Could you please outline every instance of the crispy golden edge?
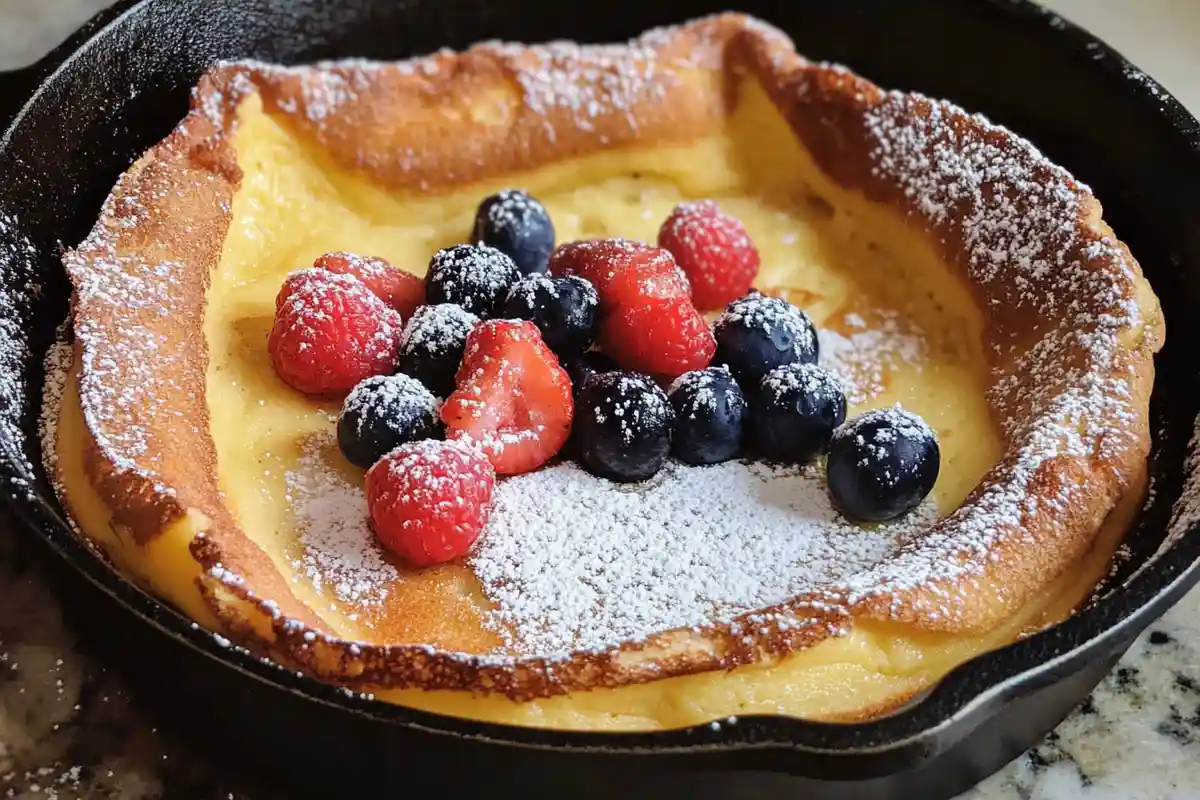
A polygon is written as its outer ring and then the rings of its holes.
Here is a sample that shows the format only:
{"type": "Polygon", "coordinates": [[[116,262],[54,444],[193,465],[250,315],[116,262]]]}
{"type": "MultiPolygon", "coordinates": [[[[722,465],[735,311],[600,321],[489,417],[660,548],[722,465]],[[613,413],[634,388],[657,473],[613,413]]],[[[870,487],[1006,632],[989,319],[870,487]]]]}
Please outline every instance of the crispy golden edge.
{"type": "MultiPolygon", "coordinates": [[[[430,193],[634,142],[642,146],[694,139],[716,129],[730,108],[741,75],[756,76],[825,173],[837,183],[905,212],[966,275],[967,244],[960,222],[973,208],[970,197],[935,219],[896,180],[875,169],[867,115],[889,109],[905,125],[924,126],[931,148],[942,135],[1000,146],[1033,182],[1058,174],[1028,143],[956,108],[912,94],[888,93],[842,68],[806,62],[782,33],[743,15],[727,14],[648,34],[627,46],[584,49],[487,44],[400,64],[282,68],[249,64],[219,65],[200,81],[190,113],[175,131],[140,160],[117,184],[92,235],[64,259],[77,290],[74,311],[85,382],[142,380],[145,374],[120,363],[120,343],[131,327],[161,336],[175,358],[155,366],[172,385],[171,407],[195,423],[187,429],[164,424],[162,415],[106,405],[104,393],[81,392],[85,419],[93,440],[85,457],[90,478],[122,526],[144,543],[191,508],[203,512],[211,524],[190,550],[203,569],[199,589],[234,641],[326,680],[355,688],[412,687],[498,693],[518,700],[647,681],[773,659],[836,634],[857,618],[899,622],[920,630],[967,633],[986,630],[1019,608],[1088,549],[1098,528],[1144,464],[1149,448],[1148,400],[1164,328],[1158,304],[1130,253],[1089,247],[1114,240],[1088,190],[1068,181],[1081,209],[1067,261],[1111,276],[1123,299],[1137,302],[1142,324],[1102,370],[1128,387],[1128,415],[1112,423],[1094,457],[1064,455],[1041,463],[1027,482],[1030,513],[995,523],[993,556],[982,570],[945,585],[933,581],[880,594],[843,592],[808,595],[702,630],[670,630],[608,651],[512,660],[444,652],[421,646],[373,646],[337,639],[291,592],[266,555],[239,529],[217,490],[216,460],[204,395],[207,352],[201,326],[208,278],[218,262],[240,178],[230,134],[239,100],[257,91],[267,111],[321,145],[340,166],[359,171],[397,192],[430,193]],[[157,289],[167,294],[170,318],[136,306],[114,314],[79,288],[117,272],[144,280],[150,267],[167,258],[187,265],[157,289]],[[548,68],[598,93],[584,126],[571,103],[535,94],[548,68]],[[121,426],[138,426],[146,443],[136,464],[102,443],[121,435],[121,426]],[[352,83],[356,100],[325,114],[333,94],[352,83]],[[604,86],[623,85],[620,103],[604,96],[604,86]],[[793,620],[787,627],[761,624],[777,615],[793,620]],[[262,615],[257,626],[242,613],[248,605],[262,615]]],[[[993,408],[1008,425],[1006,455],[957,513],[941,521],[930,534],[944,540],[989,490],[1002,490],[1021,467],[1021,447],[1046,427],[1044,398],[1079,387],[1046,383],[1019,355],[1032,345],[1043,321],[993,283],[971,286],[985,313],[988,341],[1010,357],[997,356],[993,408]]],[[[1086,350],[1066,344],[1062,363],[1090,364],[1086,350]]],[[[1112,299],[1083,297],[1099,315],[1113,312],[1112,299]]],[[[1061,293],[1050,275],[1034,290],[1061,293]]],[[[1006,200],[1023,203],[1022,189],[1013,183],[1006,200]]],[[[897,558],[921,558],[921,541],[897,558]]]]}

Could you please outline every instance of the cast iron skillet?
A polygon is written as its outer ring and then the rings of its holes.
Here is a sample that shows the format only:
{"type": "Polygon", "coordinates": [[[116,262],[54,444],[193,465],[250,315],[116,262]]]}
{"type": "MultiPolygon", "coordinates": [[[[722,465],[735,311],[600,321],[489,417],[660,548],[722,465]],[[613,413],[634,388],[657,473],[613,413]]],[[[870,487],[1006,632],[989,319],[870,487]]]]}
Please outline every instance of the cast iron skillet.
{"type": "Polygon", "coordinates": [[[527,42],[566,37],[587,41],[621,40],[648,27],[725,9],[711,0],[670,3],[647,0],[618,10],[608,3],[544,3],[531,0],[421,0],[332,4],[318,0],[163,0],[118,4],[29,71],[0,76],[0,333],[0,472],[11,508],[29,531],[88,580],[65,582],[98,646],[123,662],[143,694],[233,761],[269,771],[271,781],[328,795],[381,784],[407,789],[424,780],[449,796],[511,787],[526,795],[593,796],[611,793],[702,796],[787,792],[811,798],[949,797],[981,779],[1042,737],[1084,698],[1141,631],[1199,579],[1200,534],[1187,534],[1149,568],[1129,578],[1158,549],[1181,486],[1185,446],[1197,411],[1196,375],[1187,360],[1200,344],[1200,226],[1200,130],[1178,103],[1102,43],[1025,0],[797,3],[743,2],[740,7],[785,28],[809,57],[842,61],[884,85],[949,97],[1023,133],[1096,190],[1114,227],[1131,246],[1162,299],[1170,327],[1155,394],[1154,496],[1129,538],[1131,558],[1110,584],[1114,588],[1062,626],[967,663],[902,712],[868,724],[836,725],[761,716],[657,734],[602,735],[519,729],[444,718],[348,695],[229,649],[118,577],[71,534],[43,476],[35,430],[40,397],[42,355],[66,309],[66,286],[57,256],[84,236],[117,175],[182,117],[190,88],[204,68],[219,58],[250,57],[296,63],[333,56],[402,57],[494,37],[527,42]]]}

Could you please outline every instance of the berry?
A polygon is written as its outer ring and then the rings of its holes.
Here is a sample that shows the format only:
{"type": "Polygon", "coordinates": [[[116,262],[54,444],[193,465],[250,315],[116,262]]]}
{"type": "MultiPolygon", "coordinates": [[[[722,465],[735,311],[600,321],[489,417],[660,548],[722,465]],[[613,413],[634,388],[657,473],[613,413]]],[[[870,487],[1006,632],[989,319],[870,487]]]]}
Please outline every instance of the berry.
{"type": "Polygon", "coordinates": [[[623,306],[609,314],[601,325],[601,347],[626,369],[663,376],[669,381],[689,371],[706,368],[710,363],[717,347],[713,335],[707,323],[686,298],[671,300],[659,300],[640,305],[623,306]]]}
{"type": "Polygon", "coordinates": [[[679,204],[659,229],[658,245],[671,252],[678,264],[690,281],[693,301],[698,309],[705,310],[722,308],[748,291],[759,270],[760,257],[743,224],[736,218],[722,211],[713,200],[679,204]]]}
{"type": "Polygon", "coordinates": [[[574,407],[569,377],[532,322],[511,320],[494,320],[481,323],[471,332],[457,377],[457,389],[444,403],[441,414],[450,439],[471,441],[479,445],[499,475],[515,475],[536,469],[558,453],[569,437],[574,407]]]}
{"type": "Polygon", "coordinates": [[[606,310],[624,301],[639,300],[643,295],[672,296],[679,292],[689,292],[686,278],[678,268],[669,252],[638,241],[620,238],[610,238],[572,242],[559,246],[550,257],[549,270],[552,275],[563,276],[577,275],[589,281],[595,288],[599,296],[601,309],[606,310]],[[652,279],[653,291],[640,291],[635,287],[638,279],[652,279]]]}
{"type": "Polygon", "coordinates": [[[792,363],[816,363],[818,359],[818,341],[814,327],[805,313],[781,298],[764,295],[752,290],[749,294],[729,304],[715,322],[713,328],[717,344],[714,363],[727,365],[743,386],[757,386],[762,377],[776,367],[792,363]]]}
{"type": "Polygon", "coordinates": [[[621,482],[641,481],[651,477],[659,471],[669,455],[675,416],[670,401],[660,387],[650,377],[629,372],[611,372],[596,375],[587,381],[580,391],[575,428],[581,462],[588,471],[598,476],[621,482]]]}
{"type": "Polygon", "coordinates": [[[619,370],[619,365],[612,359],[599,351],[592,350],[584,353],[578,357],[567,362],[565,367],[572,382],[574,394],[577,396],[585,381],[593,375],[619,370]]]}
{"type": "Polygon", "coordinates": [[[406,319],[424,302],[425,292],[424,281],[420,277],[394,266],[382,258],[361,256],[353,253],[338,251],[324,254],[314,262],[314,267],[326,269],[335,273],[353,275],[363,282],[372,292],[406,319]]]}
{"type": "Polygon", "coordinates": [[[417,379],[438,397],[445,397],[454,390],[455,380],[469,333],[480,320],[475,315],[454,304],[425,305],[418,308],[404,329],[400,339],[397,363],[398,370],[417,379]]]}
{"type": "Polygon", "coordinates": [[[485,525],[491,508],[495,474],[487,460],[462,444],[437,440],[427,440],[404,444],[388,453],[366,472],[365,490],[373,530],[383,546],[415,566],[424,567],[446,562],[465,555],[485,525]]]}
{"type": "Polygon", "coordinates": [[[425,279],[426,297],[429,304],[454,303],[483,319],[495,317],[501,312],[510,288],[522,276],[511,259],[501,251],[483,244],[461,244],[439,250],[431,259],[425,279]]]}
{"type": "Polygon", "coordinates": [[[323,269],[308,268],[288,275],[276,300],[276,314],[268,339],[268,354],[276,373],[286,384],[305,394],[321,397],[336,397],[348,392],[361,381],[371,376],[391,373],[394,368],[401,328],[401,316],[378,299],[357,277],[336,274],[323,269]]]}
{"type": "Polygon", "coordinates": [[[735,457],[741,448],[743,428],[747,413],[747,403],[741,389],[729,371],[722,367],[711,367],[706,369],[688,372],[679,377],[671,386],[667,393],[676,416],[672,440],[672,451],[676,457],[685,462],[698,465],[719,463],[735,457]]]}
{"type": "Polygon", "coordinates": [[[766,458],[787,463],[804,463],[825,449],[834,430],[846,420],[847,401],[841,384],[831,373],[813,364],[794,363],[777,367],[764,376],[753,398],[750,419],[750,435],[755,451],[766,458]]]}
{"type": "Polygon", "coordinates": [[[848,517],[869,522],[879,522],[896,518],[916,507],[932,490],[940,470],[940,450],[935,434],[920,417],[898,406],[876,409],[862,413],[837,429],[828,446],[827,469],[828,488],[835,506],[848,517]]]}
{"type": "Polygon", "coordinates": [[[509,256],[523,275],[546,272],[549,257],[555,242],[555,231],[548,213],[540,202],[522,191],[509,189],[485,198],[477,209],[471,240],[494,247],[509,256]]]}
{"type": "Polygon", "coordinates": [[[577,276],[553,277],[538,273],[526,276],[511,288],[504,313],[507,318],[531,320],[538,327],[546,344],[561,357],[566,358],[577,355],[587,349],[594,337],[597,320],[598,296],[593,286],[585,279],[577,276]]]}
{"type": "Polygon", "coordinates": [[[344,402],[337,423],[337,441],[342,454],[351,463],[362,468],[368,468],[389,451],[408,442],[441,437],[441,424],[438,401],[419,381],[405,374],[370,377],[355,386],[344,402]]]}

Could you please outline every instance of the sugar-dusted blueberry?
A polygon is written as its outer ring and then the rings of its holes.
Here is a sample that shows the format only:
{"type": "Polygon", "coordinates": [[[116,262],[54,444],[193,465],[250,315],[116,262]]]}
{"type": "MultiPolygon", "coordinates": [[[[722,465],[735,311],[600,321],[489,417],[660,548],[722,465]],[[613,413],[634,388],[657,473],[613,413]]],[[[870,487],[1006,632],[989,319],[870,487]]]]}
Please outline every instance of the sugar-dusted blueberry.
{"type": "Polygon", "coordinates": [[[455,377],[462,358],[468,334],[479,321],[477,316],[455,304],[444,303],[419,307],[401,333],[397,363],[397,370],[415,378],[438,397],[446,397],[455,389],[455,377]]]}
{"type": "Polygon", "coordinates": [[[558,277],[537,273],[525,276],[512,287],[508,295],[504,311],[505,317],[532,321],[541,332],[544,342],[561,358],[566,359],[582,353],[593,342],[598,318],[598,294],[590,282],[578,276],[558,277]]]}
{"type": "Polygon", "coordinates": [[[727,365],[745,388],[756,386],[765,374],[779,366],[794,363],[816,363],[818,359],[818,341],[814,327],[805,312],[780,298],[753,291],[730,303],[714,323],[713,330],[718,345],[712,363],[727,365]]]}
{"type": "Polygon", "coordinates": [[[458,305],[483,319],[494,317],[501,312],[510,289],[520,278],[520,273],[512,259],[499,250],[484,244],[461,244],[439,250],[431,259],[425,279],[427,303],[431,305],[449,303],[458,305]]]}
{"type": "Polygon", "coordinates": [[[672,440],[672,453],[682,461],[698,465],[719,463],[735,457],[741,449],[744,425],[747,415],[747,402],[739,385],[726,367],[711,367],[686,373],[675,380],[667,393],[675,413],[675,424],[672,440]]]}
{"type": "Polygon", "coordinates": [[[402,444],[427,439],[442,438],[442,425],[439,415],[439,402],[429,390],[416,379],[404,374],[370,377],[357,384],[344,401],[337,423],[337,439],[340,451],[351,464],[368,469],[384,455],[402,444]]]}
{"type": "Polygon", "coordinates": [[[835,376],[817,365],[798,362],[777,367],[766,374],[759,384],[759,391],[753,395],[750,417],[750,435],[755,452],[768,459],[788,463],[804,463],[824,450],[835,429],[846,420],[847,403],[843,388],[835,376]]]}
{"type": "Polygon", "coordinates": [[[619,365],[612,358],[597,350],[589,350],[574,358],[568,360],[564,365],[572,382],[574,392],[577,396],[587,379],[596,374],[601,374],[620,370],[619,365]]]}
{"type": "Polygon", "coordinates": [[[541,273],[546,271],[549,257],[555,246],[555,231],[547,210],[537,199],[520,190],[508,189],[485,198],[477,209],[471,241],[481,242],[502,251],[512,259],[523,274],[541,273]]]}
{"type": "Polygon", "coordinates": [[[897,518],[919,505],[932,489],[937,479],[940,467],[940,451],[936,435],[922,418],[896,405],[892,407],[869,410],[851,419],[835,431],[828,447],[827,472],[828,487],[835,506],[848,517],[869,522],[878,522],[897,518]]]}
{"type": "Polygon", "coordinates": [[[590,473],[619,482],[630,482],[648,479],[659,471],[669,456],[675,415],[669,400],[661,388],[648,376],[630,372],[610,372],[596,375],[585,382],[576,404],[574,428],[580,460],[590,473]]]}

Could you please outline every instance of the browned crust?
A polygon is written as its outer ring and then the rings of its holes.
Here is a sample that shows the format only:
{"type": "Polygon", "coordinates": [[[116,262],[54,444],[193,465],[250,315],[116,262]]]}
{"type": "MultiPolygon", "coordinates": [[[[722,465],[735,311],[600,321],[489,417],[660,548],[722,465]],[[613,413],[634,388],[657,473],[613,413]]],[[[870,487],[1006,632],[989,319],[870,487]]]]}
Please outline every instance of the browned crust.
{"type": "Polygon", "coordinates": [[[1012,614],[1089,548],[1101,523],[1143,467],[1149,447],[1148,405],[1155,353],[1165,337],[1161,312],[1133,257],[1102,223],[1092,194],[1019,138],[947,103],[883,90],[841,68],[804,61],[781,32],[732,13],[649,34],[627,46],[592,48],[486,45],[400,64],[280,68],[256,64],[222,65],[203,77],[186,120],[121,178],[91,236],[65,258],[74,286],[84,417],[95,444],[86,455],[89,476],[123,525],[142,543],[193,508],[211,521],[191,553],[204,568],[203,593],[234,639],[333,682],[351,686],[465,689],[522,699],[646,681],[774,658],[842,631],[857,618],[900,622],[928,631],[978,632],[1012,614]],[[445,652],[418,646],[367,646],[329,636],[222,505],[204,395],[207,352],[201,328],[208,277],[218,263],[240,174],[229,135],[238,101],[258,91],[268,111],[323,147],[333,160],[401,193],[433,192],[625,144],[653,145],[696,137],[716,128],[731,107],[741,74],[756,76],[829,179],[896,208],[930,236],[972,289],[985,312],[987,339],[997,376],[989,399],[1005,427],[1007,454],[959,510],[857,584],[803,597],[705,629],[669,631],[607,651],[514,660],[445,652]],[[911,169],[922,157],[935,168],[952,150],[984,173],[990,155],[1002,154],[1007,170],[981,178],[978,192],[948,192],[916,183],[936,171],[911,169]],[[910,580],[929,560],[957,557],[986,564],[948,581],[910,580]],[[1070,216],[1059,228],[1021,239],[996,221],[1016,219],[1033,226],[1048,207],[1070,216]],[[271,637],[261,637],[222,596],[246,599],[270,620],[271,637]],[[155,360],[128,358],[143,336],[156,337],[155,360]],[[169,382],[170,392],[140,391],[147,381],[169,382]]]}

